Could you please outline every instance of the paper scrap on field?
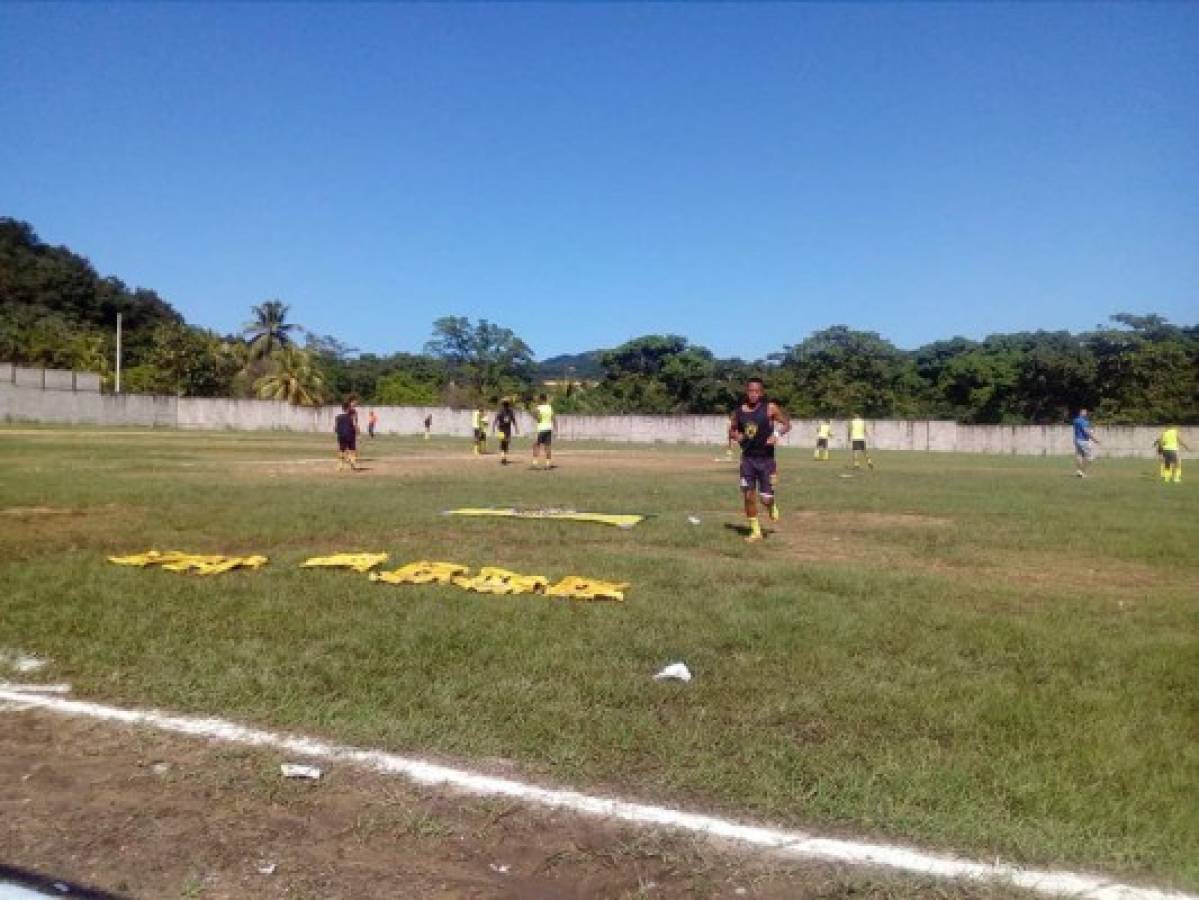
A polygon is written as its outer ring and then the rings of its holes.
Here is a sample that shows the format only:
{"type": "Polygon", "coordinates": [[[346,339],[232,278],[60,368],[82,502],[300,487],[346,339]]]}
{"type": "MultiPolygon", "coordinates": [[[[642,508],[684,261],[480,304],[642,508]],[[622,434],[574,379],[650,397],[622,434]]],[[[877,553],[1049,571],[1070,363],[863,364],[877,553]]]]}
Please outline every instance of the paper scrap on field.
{"type": "Polygon", "coordinates": [[[140,554],[107,557],[109,561],[117,565],[143,568],[156,565],[168,571],[208,576],[220,574],[239,568],[257,569],[267,564],[268,558],[262,555],[236,556],[193,554],[180,551],[167,551],[163,552],[152,549],[140,554]]]}
{"type": "Polygon", "coordinates": [[[315,557],[310,558],[301,563],[301,568],[346,568],[359,573],[365,573],[387,561],[389,554],[385,553],[340,553],[327,556],[315,557]]]}
{"type": "Polygon", "coordinates": [[[322,775],[322,770],[316,766],[297,764],[289,764],[285,763],[280,766],[281,773],[284,777],[291,778],[300,778],[312,780],[319,780],[322,775]]]}
{"type": "Polygon", "coordinates": [[[461,508],[445,511],[446,515],[527,519],[588,522],[608,525],[625,529],[631,528],[644,520],[645,516],[640,514],[616,514],[585,512],[566,509],[479,508],[461,508]]]}
{"type": "Polygon", "coordinates": [[[653,676],[655,680],[676,680],[688,682],[692,679],[692,675],[686,665],[681,662],[677,662],[667,666],[653,676]]]}

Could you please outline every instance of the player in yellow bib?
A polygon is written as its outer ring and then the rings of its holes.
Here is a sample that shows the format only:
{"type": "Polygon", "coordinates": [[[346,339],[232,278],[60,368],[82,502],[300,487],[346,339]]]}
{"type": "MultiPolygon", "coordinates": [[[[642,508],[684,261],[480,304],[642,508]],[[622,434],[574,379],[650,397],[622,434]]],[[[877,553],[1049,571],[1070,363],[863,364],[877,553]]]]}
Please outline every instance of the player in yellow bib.
{"type": "Polygon", "coordinates": [[[829,442],[831,438],[832,429],[831,424],[828,420],[821,420],[818,425],[816,440],[816,445],[813,458],[819,461],[829,461],[829,442]]]}
{"type": "Polygon", "coordinates": [[[486,452],[486,445],[488,422],[486,414],[481,405],[476,408],[472,414],[472,422],[474,446],[474,455],[480,455],[486,452]]]}
{"type": "Polygon", "coordinates": [[[1161,458],[1160,473],[1163,483],[1181,483],[1182,471],[1180,450],[1190,450],[1189,446],[1182,441],[1177,426],[1169,426],[1163,430],[1161,434],[1154,443],[1161,458]]]}
{"type": "Polygon", "coordinates": [[[860,469],[863,457],[869,469],[873,470],[874,464],[867,450],[867,428],[866,423],[859,415],[855,414],[849,423],[849,436],[851,447],[851,460],[853,469],[860,469]]]}
{"type": "Polygon", "coordinates": [[[535,409],[537,435],[533,450],[533,469],[542,468],[541,457],[544,452],[544,469],[552,469],[552,440],[554,428],[554,411],[545,394],[540,394],[539,402],[535,409]]]}

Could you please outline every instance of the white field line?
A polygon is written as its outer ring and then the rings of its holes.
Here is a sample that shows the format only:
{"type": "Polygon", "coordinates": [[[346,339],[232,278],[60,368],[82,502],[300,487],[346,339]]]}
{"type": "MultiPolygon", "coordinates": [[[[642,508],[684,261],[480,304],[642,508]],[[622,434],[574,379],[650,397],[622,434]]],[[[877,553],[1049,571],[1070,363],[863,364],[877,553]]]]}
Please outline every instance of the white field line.
{"type": "Polygon", "coordinates": [[[898,846],[819,837],[803,833],[754,826],[706,815],[547,788],[463,770],[385,752],[329,743],[321,740],[254,729],[221,719],[178,716],[154,710],[127,709],[19,691],[0,681],[0,711],[6,702],[26,709],[36,708],[64,715],[149,727],[162,731],[242,745],[271,748],[292,755],[337,762],[405,778],[422,785],[449,787],[476,795],[499,796],[585,815],[691,832],[777,852],[804,860],[889,868],[931,877],[1005,883],[1045,894],[1103,900],[1199,900],[1199,896],[1123,884],[1092,875],[1066,871],[1028,870],[1009,865],[984,863],[933,854],[898,846]]]}

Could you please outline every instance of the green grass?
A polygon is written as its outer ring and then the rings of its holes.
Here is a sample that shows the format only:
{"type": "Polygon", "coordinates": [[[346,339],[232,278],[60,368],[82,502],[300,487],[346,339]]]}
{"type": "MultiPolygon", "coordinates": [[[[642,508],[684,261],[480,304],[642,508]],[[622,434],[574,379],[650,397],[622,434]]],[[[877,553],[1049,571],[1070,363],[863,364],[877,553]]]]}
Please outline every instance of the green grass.
{"type": "Polygon", "coordinates": [[[325,436],[0,428],[0,645],[46,655],[79,695],[220,715],[473,764],[506,758],[531,777],[780,823],[885,838],[1026,863],[1069,865],[1199,889],[1199,472],[1179,487],[1157,483],[1151,461],[1100,460],[1086,482],[1063,459],[879,454],[879,472],[844,479],[840,463],[817,464],[796,450],[781,459],[784,520],[764,545],[746,546],[727,525],[739,523],[735,470],[711,448],[562,446],[559,470],[547,473],[470,457],[466,442],[383,438],[366,444],[369,472],[335,475],[325,436]],[[297,569],[309,554],[385,549],[397,564],[421,558],[499,565],[552,577],[575,574],[633,582],[623,606],[475,596],[452,588],[383,586],[351,573],[297,569]],[[268,569],[206,579],[112,567],[103,556],[151,548],[269,554],[268,569]],[[551,522],[459,520],[438,515],[449,506],[511,503],[657,513],[633,531],[551,522]],[[653,671],[682,658],[697,675],[690,685],[654,683],[653,671]],[[2,513],[16,506],[72,510],[70,514],[2,513]]]}

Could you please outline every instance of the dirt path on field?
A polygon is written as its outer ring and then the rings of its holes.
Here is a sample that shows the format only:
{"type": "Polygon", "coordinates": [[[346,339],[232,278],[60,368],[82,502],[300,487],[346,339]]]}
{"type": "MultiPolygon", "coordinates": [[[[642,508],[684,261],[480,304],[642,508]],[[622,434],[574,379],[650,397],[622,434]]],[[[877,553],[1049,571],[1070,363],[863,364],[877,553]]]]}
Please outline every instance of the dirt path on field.
{"type": "Polygon", "coordinates": [[[39,711],[0,708],[0,864],[127,897],[243,898],[492,897],[500,898],[713,897],[803,898],[884,897],[1000,898],[1019,895],[1007,888],[940,884],[788,863],[719,846],[713,842],[529,808],[506,800],[488,800],[422,790],[396,779],[333,765],[319,782],[282,779],[278,753],[235,748],[106,723],[73,721],[39,711]]]}

